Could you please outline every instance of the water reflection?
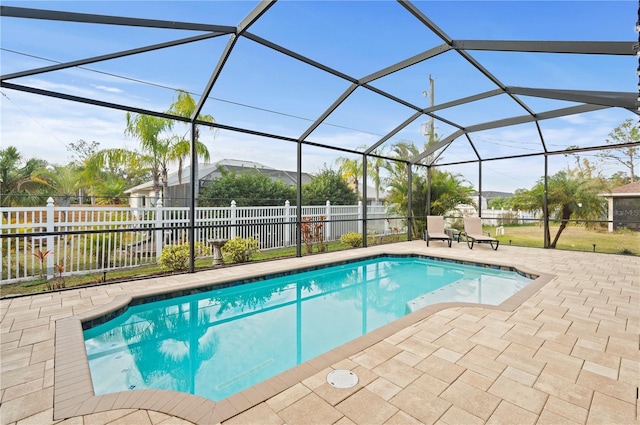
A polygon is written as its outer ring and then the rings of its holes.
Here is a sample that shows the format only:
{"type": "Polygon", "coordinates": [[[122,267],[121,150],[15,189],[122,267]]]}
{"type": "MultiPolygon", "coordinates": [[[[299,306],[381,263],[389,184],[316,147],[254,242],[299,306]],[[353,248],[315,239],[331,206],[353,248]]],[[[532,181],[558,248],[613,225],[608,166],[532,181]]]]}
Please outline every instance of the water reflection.
{"type": "Polygon", "coordinates": [[[501,286],[514,288],[514,282],[501,278],[501,273],[487,269],[476,271],[470,267],[413,258],[383,258],[354,263],[227,288],[187,297],[183,297],[131,307],[124,315],[84,333],[96,394],[133,389],[148,388],[169,389],[196,394],[215,400],[219,400],[392,321],[442,296],[441,291],[466,297],[478,297],[483,283],[493,279],[491,292],[505,292],[501,286]]]}

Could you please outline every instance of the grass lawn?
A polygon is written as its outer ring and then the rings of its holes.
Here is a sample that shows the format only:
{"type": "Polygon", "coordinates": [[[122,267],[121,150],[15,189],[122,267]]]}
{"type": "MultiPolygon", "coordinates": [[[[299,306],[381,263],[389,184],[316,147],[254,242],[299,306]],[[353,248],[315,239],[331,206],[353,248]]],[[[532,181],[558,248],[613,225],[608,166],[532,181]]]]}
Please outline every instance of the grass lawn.
{"type": "MultiPolygon", "coordinates": [[[[640,233],[628,231],[622,231],[610,233],[603,230],[590,230],[581,226],[569,225],[562,233],[558,241],[556,249],[582,251],[590,252],[594,251],[594,243],[596,252],[617,254],[640,255],[640,233]]],[[[544,228],[537,225],[504,227],[505,235],[496,235],[495,227],[485,227],[484,229],[500,240],[500,244],[542,248],[544,243],[544,228]]],[[[550,226],[551,241],[553,241],[558,230],[559,226],[550,226]]]]}

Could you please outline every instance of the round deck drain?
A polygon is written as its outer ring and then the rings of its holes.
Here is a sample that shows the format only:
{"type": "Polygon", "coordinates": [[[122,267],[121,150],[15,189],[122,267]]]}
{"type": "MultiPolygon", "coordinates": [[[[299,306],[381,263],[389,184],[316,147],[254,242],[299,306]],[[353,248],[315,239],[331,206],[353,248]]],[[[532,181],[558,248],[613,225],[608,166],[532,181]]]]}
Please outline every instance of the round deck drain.
{"type": "Polygon", "coordinates": [[[343,389],[347,388],[351,388],[355,386],[358,382],[358,378],[356,374],[351,371],[347,370],[332,370],[327,376],[327,382],[334,387],[343,389]]]}

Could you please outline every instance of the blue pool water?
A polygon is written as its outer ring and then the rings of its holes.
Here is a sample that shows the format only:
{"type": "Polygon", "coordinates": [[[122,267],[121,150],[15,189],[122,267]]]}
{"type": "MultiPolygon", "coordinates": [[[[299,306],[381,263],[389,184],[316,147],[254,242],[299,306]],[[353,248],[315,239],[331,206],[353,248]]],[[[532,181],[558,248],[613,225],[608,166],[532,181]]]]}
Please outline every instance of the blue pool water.
{"type": "Polygon", "coordinates": [[[531,280],[514,272],[413,257],[380,257],[374,258],[181,297],[132,306],[119,316],[83,332],[96,395],[128,390],[149,388],[182,391],[218,401],[395,320],[424,306],[446,301],[475,302],[497,305],[527,285],[531,280]]]}

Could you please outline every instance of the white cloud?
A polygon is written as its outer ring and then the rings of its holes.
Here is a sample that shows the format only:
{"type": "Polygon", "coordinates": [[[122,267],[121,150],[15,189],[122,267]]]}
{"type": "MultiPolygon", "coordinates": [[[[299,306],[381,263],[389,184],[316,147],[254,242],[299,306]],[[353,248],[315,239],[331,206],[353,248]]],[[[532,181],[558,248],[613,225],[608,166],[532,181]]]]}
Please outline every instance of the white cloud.
{"type": "Polygon", "coordinates": [[[123,90],[113,87],[109,87],[101,85],[94,85],[93,87],[100,90],[112,93],[123,93],[123,90]]]}
{"type": "Polygon", "coordinates": [[[40,96],[17,92],[8,92],[2,99],[2,109],[0,134],[3,146],[15,145],[25,158],[35,157],[45,159],[50,162],[64,164],[68,162],[71,156],[67,149],[68,144],[82,139],[88,141],[94,140],[100,143],[101,148],[118,147],[133,142],[124,136],[125,119],[123,111],[117,111],[40,96]]]}

